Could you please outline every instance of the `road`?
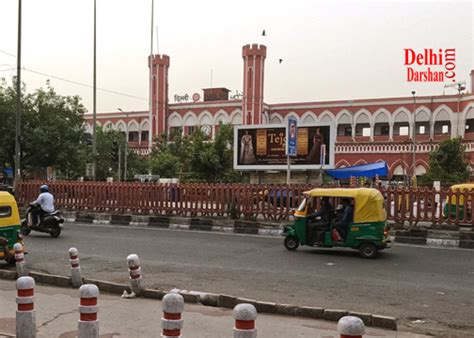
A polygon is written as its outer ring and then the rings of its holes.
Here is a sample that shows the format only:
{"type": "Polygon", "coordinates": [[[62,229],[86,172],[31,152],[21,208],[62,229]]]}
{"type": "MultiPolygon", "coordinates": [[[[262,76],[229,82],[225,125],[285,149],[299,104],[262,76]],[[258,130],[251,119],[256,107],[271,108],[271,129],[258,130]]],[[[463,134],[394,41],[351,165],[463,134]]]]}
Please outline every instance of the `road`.
{"type": "Polygon", "coordinates": [[[141,260],[145,286],[163,289],[177,288],[189,290],[222,293],[259,300],[381,314],[400,318],[402,326],[413,332],[440,334],[474,332],[474,251],[430,248],[398,245],[384,252],[375,260],[361,259],[355,251],[307,248],[300,248],[295,252],[289,252],[283,247],[282,238],[273,238],[214,233],[75,224],[65,224],[65,230],[59,239],[52,239],[46,234],[33,233],[25,239],[29,253],[26,257],[27,263],[33,270],[63,275],[69,275],[67,250],[74,245],[79,251],[83,276],[128,284],[126,256],[132,253],[138,254],[141,260]]]}

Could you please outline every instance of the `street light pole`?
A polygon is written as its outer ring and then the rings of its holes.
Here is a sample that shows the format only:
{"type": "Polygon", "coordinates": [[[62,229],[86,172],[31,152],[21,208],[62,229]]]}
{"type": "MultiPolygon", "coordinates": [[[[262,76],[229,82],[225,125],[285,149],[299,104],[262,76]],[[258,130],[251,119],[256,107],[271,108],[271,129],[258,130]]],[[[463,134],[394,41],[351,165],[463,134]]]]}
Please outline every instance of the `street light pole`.
{"type": "Polygon", "coordinates": [[[21,135],[21,34],[22,4],[22,0],[19,0],[18,5],[18,25],[17,66],[16,89],[16,97],[17,109],[16,113],[15,134],[15,154],[14,163],[15,167],[14,184],[14,190],[16,193],[17,189],[18,183],[21,179],[20,159],[21,157],[20,139],[21,135]]]}
{"type": "Polygon", "coordinates": [[[124,112],[121,108],[117,108],[120,112],[124,113],[126,117],[126,132],[124,149],[124,181],[127,181],[127,166],[128,148],[129,133],[128,128],[128,120],[129,114],[128,112],[124,112]]]}
{"type": "Polygon", "coordinates": [[[413,133],[413,161],[412,159],[413,165],[413,173],[411,182],[413,183],[413,179],[416,175],[416,110],[416,98],[415,96],[416,92],[414,91],[412,91],[413,101],[413,114],[414,118],[413,133]]]}
{"type": "Polygon", "coordinates": [[[93,155],[92,175],[95,182],[96,176],[97,152],[97,148],[96,129],[96,0],[94,0],[94,19],[93,17],[94,22],[93,27],[94,25],[93,50],[93,155]]]}

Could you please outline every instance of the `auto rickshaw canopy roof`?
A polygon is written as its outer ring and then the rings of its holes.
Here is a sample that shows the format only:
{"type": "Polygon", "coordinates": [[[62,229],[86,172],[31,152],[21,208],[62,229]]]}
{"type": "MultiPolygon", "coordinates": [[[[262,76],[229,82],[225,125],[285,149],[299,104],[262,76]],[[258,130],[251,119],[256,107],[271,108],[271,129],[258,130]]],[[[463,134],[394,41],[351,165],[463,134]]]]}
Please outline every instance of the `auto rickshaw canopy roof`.
{"type": "MultiPolygon", "coordinates": [[[[467,192],[473,190],[474,190],[474,183],[470,182],[472,183],[467,183],[457,184],[450,187],[450,190],[455,193],[458,191],[461,193],[467,192]]],[[[456,204],[457,200],[456,195],[452,195],[451,198],[451,202],[449,196],[447,196],[446,201],[447,203],[456,204]]],[[[459,199],[459,204],[464,204],[464,196],[460,194],[459,199]]],[[[470,199],[470,195],[468,199],[469,201],[470,199]]]]}
{"type": "Polygon", "coordinates": [[[343,197],[354,199],[354,223],[373,222],[377,222],[386,221],[386,212],[384,206],[384,199],[381,193],[377,189],[369,188],[318,188],[305,192],[304,194],[311,197],[334,197],[345,198],[343,197]]]}
{"type": "Polygon", "coordinates": [[[4,191],[0,191],[0,227],[6,226],[19,225],[20,221],[18,209],[16,201],[14,197],[9,193],[4,191]]]}

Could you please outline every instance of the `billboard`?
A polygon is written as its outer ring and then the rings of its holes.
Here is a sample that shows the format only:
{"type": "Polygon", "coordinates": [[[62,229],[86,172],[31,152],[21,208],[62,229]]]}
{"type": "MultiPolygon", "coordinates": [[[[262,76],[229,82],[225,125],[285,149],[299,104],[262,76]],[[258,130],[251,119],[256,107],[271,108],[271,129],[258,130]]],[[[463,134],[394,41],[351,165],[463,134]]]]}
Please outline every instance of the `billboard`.
{"type": "MultiPolygon", "coordinates": [[[[253,126],[236,126],[234,129],[234,168],[240,170],[287,170],[287,139],[286,141],[287,130],[291,128],[289,122],[288,125],[278,125],[272,124],[253,126]]],[[[301,124],[295,129],[296,133],[296,156],[291,157],[291,165],[293,169],[298,170],[320,169],[321,166],[326,169],[334,167],[335,132],[333,124],[325,123],[320,124],[301,124]]]]}

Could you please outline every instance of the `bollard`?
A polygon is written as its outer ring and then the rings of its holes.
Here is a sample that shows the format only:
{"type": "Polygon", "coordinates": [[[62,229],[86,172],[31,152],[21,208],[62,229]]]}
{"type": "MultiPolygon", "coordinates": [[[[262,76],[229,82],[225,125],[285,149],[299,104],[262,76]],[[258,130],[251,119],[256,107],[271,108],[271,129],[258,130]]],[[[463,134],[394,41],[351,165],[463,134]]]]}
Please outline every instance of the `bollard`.
{"type": "Polygon", "coordinates": [[[257,312],[254,306],[250,304],[243,303],[235,306],[233,310],[233,315],[235,322],[233,337],[236,338],[253,338],[257,337],[257,330],[255,327],[255,321],[257,316],[257,312]]]}
{"type": "Polygon", "coordinates": [[[27,276],[28,272],[25,265],[26,265],[24,257],[23,246],[19,243],[15,243],[13,249],[14,247],[15,254],[16,268],[18,277],[27,276]]]}
{"type": "Polygon", "coordinates": [[[78,338],[99,338],[99,322],[97,318],[97,314],[98,310],[97,300],[99,295],[99,290],[97,286],[93,284],[86,284],[79,287],[80,301],[79,311],[80,313],[80,319],[78,322],[78,338]]]}
{"type": "Polygon", "coordinates": [[[131,283],[131,289],[132,291],[129,295],[125,290],[122,296],[124,298],[134,298],[143,294],[144,290],[142,284],[142,280],[140,262],[138,255],[134,254],[130,254],[127,258],[127,262],[129,267],[129,271],[131,283]]]}
{"type": "Polygon", "coordinates": [[[362,338],[365,333],[365,327],[364,323],[360,318],[353,316],[345,316],[338,321],[337,330],[340,334],[340,338],[362,338]]]}
{"type": "Polygon", "coordinates": [[[169,293],[163,297],[163,316],[161,320],[162,322],[162,333],[161,338],[170,338],[181,337],[181,331],[183,324],[182,313],[184,309],[184,300],[183,296],[178,293],[169,293]]]}
{"type": "Polygon", "coordinates": [[[16,337],[21,338],[32,338],[36,337],[36,319],[34,307],[34,294],[35,282],[33,278],[28,276],[18,277],[16,281],[17,294],[16,301],[18,305],[16,313],[16,337]]]}
{"type": "Polygon", "coordinates": [[[80,270],[78,251],[76,248],[70,248],[68,252],[69,252],[71,267],[71,275],[72,285],[75,289],[79,287],[83,284],[81,274],[81,268],[80,270]]]}

